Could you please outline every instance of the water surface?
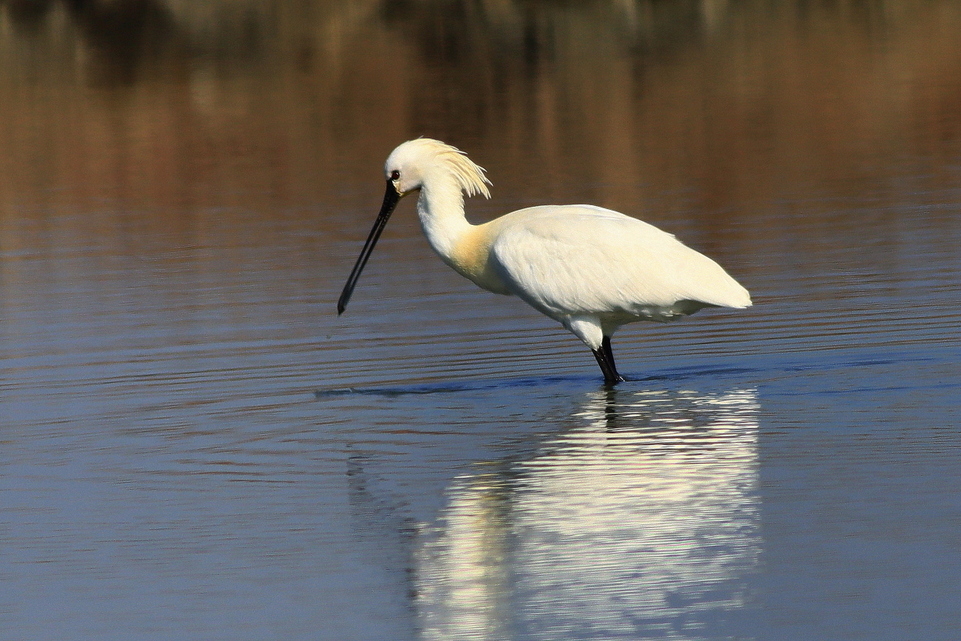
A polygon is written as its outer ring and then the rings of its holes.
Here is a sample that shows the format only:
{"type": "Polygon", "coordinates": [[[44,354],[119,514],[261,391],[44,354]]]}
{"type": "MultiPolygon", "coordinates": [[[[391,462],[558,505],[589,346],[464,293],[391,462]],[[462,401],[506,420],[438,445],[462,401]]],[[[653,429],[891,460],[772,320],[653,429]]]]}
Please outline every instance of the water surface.
{"type": "Polygon", "coordinates": [[[961,4],[942,2],[660,3],[113,2],[0,3],[0,637],[25,640],[56,639],[954,639],[961,624],[961,477],[959,299],[961,276],[961,4]],[[707,310],[676,324],[627,326],[614,339],[619,366],[630,382],[606,391],[592,356],[577,340],[518,301],[478,291],[431,256],[408,201],[402,202],[342,317],[335,302],[380,203],[383,159],[397,143],[422,134],[455,143],[489,170],[494,198],[467,203],[474,221],[532,204],[589,202],[641,216],[715,258],[752,291],[756,307],[742,311],[707,310]]]}

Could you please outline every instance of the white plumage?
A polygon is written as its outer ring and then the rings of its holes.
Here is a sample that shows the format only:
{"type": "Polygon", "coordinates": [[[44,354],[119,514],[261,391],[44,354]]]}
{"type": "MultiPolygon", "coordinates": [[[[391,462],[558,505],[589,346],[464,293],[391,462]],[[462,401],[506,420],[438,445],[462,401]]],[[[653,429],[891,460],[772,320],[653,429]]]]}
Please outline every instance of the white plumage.
{"type": "Polygon", "coordinates": [[[340,297],[337,310],[342,314],[364,265],[400,197],[419,190],[417,210],[426,237],[441,259],[456,271],[488,291],[519,297],[537,310],[561,323],[591,348],[609,385],[624,380],[616,371],[609,338],[620,325],[641,320],[669,321],[711,306],[741,308],[751,306],[750,294],[714,261],[681,243],[672,235],[646,223],[614,211],[590,205],[541,206],[519,210],[478,226],[467,222],[464,211],[464,194],[489,196],[484,170],[453,146],[422,137],[399,145],[386,160],[387,191],[381,211],[340,297]]]}

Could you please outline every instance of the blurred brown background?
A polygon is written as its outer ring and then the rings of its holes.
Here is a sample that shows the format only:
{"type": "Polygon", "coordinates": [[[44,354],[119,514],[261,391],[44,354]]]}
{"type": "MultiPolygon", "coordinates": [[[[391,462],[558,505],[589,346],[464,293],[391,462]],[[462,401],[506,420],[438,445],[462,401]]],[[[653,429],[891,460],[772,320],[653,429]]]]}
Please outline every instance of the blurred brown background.
{"type": "MultiPolygon", "coordinates": [[[[804,195],[832,198],[880,189],[909,162],[928,190],[957,180],[961,145],[961,8],[958,2],[914,0],[802,2],[661,1],[352,1],[3,0],[0,10],[0,240],[9,248],[24,217],[44,217],[44,211],[109,202],[111,208],[145,210],[138,223],[186,230],[199,207],[243,205],[269,217],[273,208],[292,208],[317,219],[331,234],[343,233],[344,194],[368,184],[375,202],[380,164],[393,145],[418,134],[437,137],[462,147],[491,171],[497,213],[517,203],[587,200],[659,220],[675,210],[695,211],[704,224],[724,226],[726,217],[762,218],[776,201],[804,195]]],[[[108,237],[124,233],[121,224],[96,231],[108,237]]]]}

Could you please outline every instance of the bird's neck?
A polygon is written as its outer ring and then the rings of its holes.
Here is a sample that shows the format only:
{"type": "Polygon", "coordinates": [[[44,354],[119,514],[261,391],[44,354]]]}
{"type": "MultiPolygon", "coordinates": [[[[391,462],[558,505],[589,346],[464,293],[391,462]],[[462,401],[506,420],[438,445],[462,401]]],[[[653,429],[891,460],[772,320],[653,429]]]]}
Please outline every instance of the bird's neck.
{"type": "Polygon", "coordinates": [[[456,250],[459,243],[474,226],[467,221],[464,209],[464,196],[459,186],[452,182],[448,184],[435,184],[421,189],[417,205],[417,209],[422,228],[433,249],[445,262],[458,269],[453,263],[456,250]]]}

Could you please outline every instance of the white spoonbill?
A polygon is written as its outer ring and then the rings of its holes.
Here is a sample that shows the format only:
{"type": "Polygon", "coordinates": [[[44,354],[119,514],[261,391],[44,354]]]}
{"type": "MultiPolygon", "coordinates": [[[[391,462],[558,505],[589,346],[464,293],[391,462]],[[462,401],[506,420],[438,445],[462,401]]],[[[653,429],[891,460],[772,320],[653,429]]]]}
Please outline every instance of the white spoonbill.
{"type": "Polygon", "coordinates": [[[640,220],[606,209],[589,205],[537,206],[514,211],[484,224],[472,225],[465,217],[464,194],[490,196],[484,171],[457,148],[433,139],[419,138],[399,145],[385,161],[386,193],[378,216],[338,301],[338,315],[344,312],[357,281],[399,198],[419,190],[417,210],[423,231],[433,249],[447,265],[485,290],[504,295],[514,295],[567,328],[591,349],[609,386],[625,380],[616,368],[609,338],[622,325],[640,320],[667,322],[709,307],[747,308],[752,304],[749,292],[712,260],[679,242],[674,236],[640,220]]]}

